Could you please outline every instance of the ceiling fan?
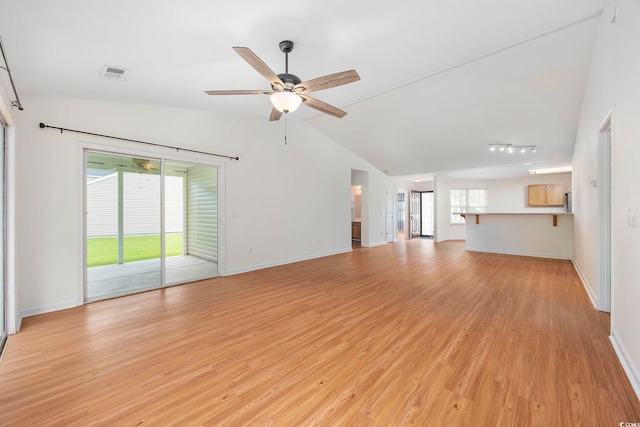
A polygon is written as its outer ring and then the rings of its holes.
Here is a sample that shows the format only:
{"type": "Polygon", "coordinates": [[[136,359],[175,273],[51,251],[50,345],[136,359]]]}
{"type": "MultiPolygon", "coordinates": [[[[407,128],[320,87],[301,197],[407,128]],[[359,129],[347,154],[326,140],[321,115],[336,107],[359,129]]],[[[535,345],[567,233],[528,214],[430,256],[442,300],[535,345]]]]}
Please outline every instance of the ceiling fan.
{"type": "Polygon", "coordinates": [[[285,73],[276,75],[264,62],[247,47],[232,47],[236,52],[259,73],[268,80],[271,86],[271,91],[257,90],[228,90],[204,91],[209,95],[249,95],[260,94],[269,95],[273,106],[269,120],[276,121],[280,119],[283,113],[287,113],[295,111],[301,103],[319,111],[341,119],[348,113],[331,105],[308,96],[309,93],[347,84],[360,80],[358,73],[354,70],[345,71],[320,77],[303,82],[298,76],[288,73],[288,55],[293,49],[294,45],[292,41],[286,40],[279,43],[280,50],[285,54],[285,73]]]}

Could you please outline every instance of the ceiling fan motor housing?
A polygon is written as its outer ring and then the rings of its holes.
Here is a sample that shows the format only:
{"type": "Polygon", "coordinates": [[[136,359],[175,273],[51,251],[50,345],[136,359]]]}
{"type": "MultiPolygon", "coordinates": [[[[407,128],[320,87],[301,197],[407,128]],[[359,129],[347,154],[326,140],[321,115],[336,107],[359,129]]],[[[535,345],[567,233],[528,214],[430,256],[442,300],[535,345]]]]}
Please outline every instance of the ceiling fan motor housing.
{"type": "Polygon", "coordinates": [[[293,87],[300,83],[301,83],[301,79],[297,76],[292,74],[287,73],[283,73],[277,75],[284,84],[286,89],[293,89],[293,87]]]}

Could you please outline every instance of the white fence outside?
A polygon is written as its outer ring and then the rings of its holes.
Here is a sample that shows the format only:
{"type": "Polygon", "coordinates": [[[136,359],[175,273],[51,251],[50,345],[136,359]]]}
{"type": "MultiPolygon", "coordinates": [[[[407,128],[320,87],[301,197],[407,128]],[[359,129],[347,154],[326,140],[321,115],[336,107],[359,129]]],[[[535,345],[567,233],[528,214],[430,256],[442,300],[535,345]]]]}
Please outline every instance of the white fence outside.
{"type": "MultiPolygon", "coordinates": [[[[123,172],[123,217],[124,235],[145,235],[160,234],[160,175],[123,172]]],[[[87,182],[87,237],[115,237],[118,233],[118,172],[87,182]]],[[[166,198],[165,209],[165,229],[167,233],[179,233],[184,231],[184,179],[179,176],[166,176],[165,189],[166,198]]]]}

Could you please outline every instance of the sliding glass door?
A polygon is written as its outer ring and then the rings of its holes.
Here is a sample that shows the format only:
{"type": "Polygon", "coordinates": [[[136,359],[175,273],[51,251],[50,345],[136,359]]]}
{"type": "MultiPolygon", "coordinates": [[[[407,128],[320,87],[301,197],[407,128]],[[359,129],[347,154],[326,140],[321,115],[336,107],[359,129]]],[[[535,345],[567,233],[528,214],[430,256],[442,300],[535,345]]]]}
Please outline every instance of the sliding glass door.
{"type": "Polygon", "coordinates": [[[138,292],[191,281],[217,276],[217,232],[218,228],[217,207],[217,168],[167,161],[163,159],[145,158],[87,151],[85,157],[86,182],[85,187],[86,277],[85,300],[90,301],[138,292]]]}

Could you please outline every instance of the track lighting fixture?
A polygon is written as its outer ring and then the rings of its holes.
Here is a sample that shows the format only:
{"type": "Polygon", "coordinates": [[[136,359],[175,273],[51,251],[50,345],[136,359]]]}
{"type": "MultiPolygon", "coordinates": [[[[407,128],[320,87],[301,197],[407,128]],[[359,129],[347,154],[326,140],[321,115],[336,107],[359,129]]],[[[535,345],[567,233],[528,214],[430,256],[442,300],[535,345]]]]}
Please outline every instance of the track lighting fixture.
{"type": "Polygon", "coordinates": [[[507,151],[508,153],[512,153],[517,149],[520,153],[524,153],[529,150],[535,153],[536,151],[536,145],[526,146],[521,146],[510,144],[505,144],[495,143],[493,144],[489,144],[489,151],[500,151],[502,152],[507,151]]]}

